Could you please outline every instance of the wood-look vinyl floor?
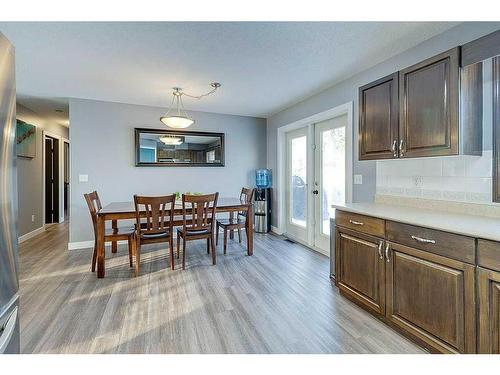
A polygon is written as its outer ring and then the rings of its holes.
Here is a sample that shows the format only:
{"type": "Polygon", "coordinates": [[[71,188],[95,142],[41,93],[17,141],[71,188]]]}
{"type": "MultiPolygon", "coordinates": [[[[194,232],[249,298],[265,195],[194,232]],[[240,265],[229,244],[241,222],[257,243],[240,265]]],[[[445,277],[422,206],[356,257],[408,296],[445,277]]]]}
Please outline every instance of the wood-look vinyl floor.
{"type": "Polygon", "coordinates": [[[143,248],[141,275],[136,278],[128,265],[127,246],[119,246],[118,253],[113,255],[107,248],[106,278],[100,280],[90,271],[91,249],[67,251],[68,224],[52,225],[44,233],[21,244],[20,253],[21,353],[422,353],[421,349],[340,295],[328,278],[329,262],[326,257],[274,235],[255,235],[255,249],[253,257],[246,256],[244,246],[229,240],[228,255],[224,256],[219,242],[217,266],[212,266],[203,241],[188,243],[187,269],[182,271],[178,260],[176,270],[170,271],[167,250],[157,245],[143,248]]]}

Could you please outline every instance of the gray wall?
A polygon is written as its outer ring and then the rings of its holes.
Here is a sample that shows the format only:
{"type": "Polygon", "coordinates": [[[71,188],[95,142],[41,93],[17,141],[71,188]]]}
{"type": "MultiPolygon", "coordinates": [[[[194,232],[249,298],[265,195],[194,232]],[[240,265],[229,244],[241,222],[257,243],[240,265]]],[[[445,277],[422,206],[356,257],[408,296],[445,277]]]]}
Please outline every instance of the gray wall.
{"type": "Polygon", "coordinates": [[[18,193],[18,235],[21,236],[39,228],[43,226],[43,220],[42,216],[43,212],[42,206],[43,202],[43,168],[42,163],[43,159],[42,154],[43,130],[61,136],[65,138],[69,138],[68,128],[57,124],[51,123],[24,106],[17,104],[17,110],[16,117],[21,120],[36,126],[36,155],[33,159],[17,157],[18,193]],[[32,222],[31,216],[35,214],[35,220],[32,222]]]}
{"type": "Polygon", "coordinates": [[[134,194],[149,194],[154,195],[187,191],[211,192],[219,191],[222,196],[238,196],[242,186],[254,186],[254,170],[266,166],[266,123],[264,119],[200,112],[190,112],[196,123],[187,130],[213,131],[225,133],[225,167],[135,167],[134,127],[143,127],[163,129],[166,127],[158,120],[166,110],[162,108],[78,99],[70,99],[71,182],[70,215],[70,242],[76,242],[93,240],[90,217],[83,197],[84,193],[97,189],[103,204],[113,201],[131,201],[134,194]],[[88,174],[89,182],[79,183],[79,174],[88,174]]]}
{"type": "MultiPolygon", "coordinates": [[[[358,88],[363,85],[451,48],[463,44],[500,28],[500,22],[471,23],[461,24],[435,37],[428,40],[413,48],[348,79],[318,94],[274,115],[267,119],[267,165],[276,175],[277,161],[277,128],[348,102],[354,101],[353,148],[353,174],[363,174],[363,185],[353,185],[353,202],[373,201],[375,193],[376,173],[374,161],[358,161],[358,139],[357,135],[358,121],[358,88]]],[[[275,208],[272,219],[275,226],[277,224],[278,212],[275,208]]],[[[278,207],[277,196],[277,190],[275,189],[273,198],[274,207],[278,207]]]]}

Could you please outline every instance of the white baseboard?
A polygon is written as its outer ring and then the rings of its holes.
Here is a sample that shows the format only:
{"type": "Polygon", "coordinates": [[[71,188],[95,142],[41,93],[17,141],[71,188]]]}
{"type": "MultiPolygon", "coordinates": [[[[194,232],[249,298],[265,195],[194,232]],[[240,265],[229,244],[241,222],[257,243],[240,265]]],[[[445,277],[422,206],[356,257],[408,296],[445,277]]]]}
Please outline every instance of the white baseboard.
{"type": "Polygon", "coordinates": [[[18,239],[18,243],[20,244],[33,237],[45,231],[45,227],[43,226],[41,227],[36,229],[19,237],[18,239]]]}
{"type": "MultiPolygon", "coordinates": [[[[91,250],[94,246],[94,240],[89,240],[91,241],[70,242],[68,244],[68,250],[74,250],[85,249],[90,248],[91,250]]],[[[125,240],[120,240],[119,242],[118,240],[118,245],[128,244],[129,243],[125,240]]],[[[105,246],[108,247],[112,246],[110,242],[106,242],[105,246]]]]}
{"type": "MultiPolygon", "coordinates": [[[[88,240],[90,241],[70,242],[68,244],[68,250],[74,250],[92,248],[94,247],[94,240],[88,240]]],[[[119,246],[120,245],[129,243],[125,240],[118,241],[119,246]]],[[[177,233],[174,233],[173,237],[175,242],[177,237],[177,233]]],[[[108,247],[111,246],[111,242],[106,242],[106,244],[104,244],[108,247]]],[[[222,229],[221,231],[220,229],[219,233],[223,233],[222,229]]]]}
{"type": "Polygon", "coordinates": [[[279,228],[271,225],[271,232],[272,232],[278,235],[282,235],[283,233],[279,228]]]}

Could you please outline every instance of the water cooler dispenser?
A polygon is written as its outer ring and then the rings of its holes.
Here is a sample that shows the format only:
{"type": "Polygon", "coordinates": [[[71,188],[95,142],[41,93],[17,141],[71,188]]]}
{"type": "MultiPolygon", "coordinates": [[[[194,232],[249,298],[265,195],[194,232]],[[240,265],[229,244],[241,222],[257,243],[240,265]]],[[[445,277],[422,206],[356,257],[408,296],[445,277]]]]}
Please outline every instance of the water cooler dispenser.
{"type": "Polygon", "coordinates": [[[271,171],[267,169],[260,169],[256,171],[256,183],[257,187],[255,193],[254,215],[255,217],[254,228],[255,232],[262,233],[268,233],[271,229],[271,207],[272,193],[271,184],[272,186],[271,177],[271,171]]]}

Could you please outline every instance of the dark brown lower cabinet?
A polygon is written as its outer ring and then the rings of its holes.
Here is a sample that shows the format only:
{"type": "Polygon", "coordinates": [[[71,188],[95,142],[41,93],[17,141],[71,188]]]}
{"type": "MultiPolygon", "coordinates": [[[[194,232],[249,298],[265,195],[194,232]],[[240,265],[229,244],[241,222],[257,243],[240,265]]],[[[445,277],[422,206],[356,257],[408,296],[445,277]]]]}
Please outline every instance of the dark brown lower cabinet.
{"type": "Polygon", "coordinates": [[[496,272],[478,267],[477,271],[479,310],[479,330],[478,353],[500,354],[500,272],[496,272]]]}
{"type": "Polygon", "coordinates": [[[336,228],[336,282],[341,292],[345,294],[358,303],[364,306],[373,312],[379,314],[385,314],[385,264],[383,256],[383,250],[384,240],[368,235],[345,229],[336,228]]]}
{"type": "Polygon", "coordinates": [[[391,242],[387,242],[390,250],[386,266],[386,318],[393,324],[405,332],[415,337],[432,351],[448,353],[474,353],[476,349],[475,328],[475,298],[474,279],[475,267],[469,264],[391,242]]]}

